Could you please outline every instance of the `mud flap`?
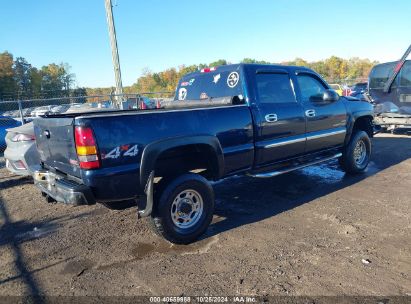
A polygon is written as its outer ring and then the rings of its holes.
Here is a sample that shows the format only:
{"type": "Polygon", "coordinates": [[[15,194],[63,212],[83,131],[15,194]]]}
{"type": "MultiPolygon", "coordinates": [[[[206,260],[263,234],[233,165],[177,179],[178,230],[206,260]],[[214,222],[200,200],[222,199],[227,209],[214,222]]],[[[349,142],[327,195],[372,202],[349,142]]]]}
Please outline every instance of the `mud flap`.
{"type": "Polygon", "coordinates": [[[154,171],[151,171],[145,189],[145,194],[146,194],[143,199],[145,202],[145,209],[141,210],[138,210],[138,218],[147,217],[151,215],[153,208],[154,182],[154,171]]]}

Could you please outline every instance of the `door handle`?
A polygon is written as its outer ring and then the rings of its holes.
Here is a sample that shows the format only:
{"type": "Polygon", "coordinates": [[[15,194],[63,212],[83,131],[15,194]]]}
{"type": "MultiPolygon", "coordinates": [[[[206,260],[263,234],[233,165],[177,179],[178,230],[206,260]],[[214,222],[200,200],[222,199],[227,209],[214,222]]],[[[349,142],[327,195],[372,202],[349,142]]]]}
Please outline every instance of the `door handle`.
{"type": "Polygon", "coordinates": [[[277,114],[271,113],[273,114],[269,114],[265,115],[265,118],[266,122],[275,122],[279,119],[278,118],[277,114]]]}
{"type": "Polygon", "coordinates": [[[314,109],[310,109],[305,111],[305,115],[308,117],[315,117],[316,115],[316,113],[314,109]]]}

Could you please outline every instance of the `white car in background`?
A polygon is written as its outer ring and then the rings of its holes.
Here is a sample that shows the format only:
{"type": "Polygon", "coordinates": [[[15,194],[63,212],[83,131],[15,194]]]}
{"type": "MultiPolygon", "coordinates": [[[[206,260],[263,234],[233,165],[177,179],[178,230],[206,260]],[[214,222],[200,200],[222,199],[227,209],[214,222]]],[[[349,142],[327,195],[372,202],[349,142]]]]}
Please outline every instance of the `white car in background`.
{"type": "Polygon", "coordinates": [[[33,123],[32,122],[18,127],[7,129],[7,134],[5,138],[7,146],[6,150],[4,152],[4,157],[6,161],[6,168],[14,174],[26,176],[32,175],[32,168],[40,163],[39,155],[36,147],[33,123]]]}
{"type": "Polygon", "coordinates": [[[53,109],[54,105],[51,105],[47,106],[41,106],[34,109],[31,113],[31,117],[39,117],[44,115],[49,112],[53,109]]]}

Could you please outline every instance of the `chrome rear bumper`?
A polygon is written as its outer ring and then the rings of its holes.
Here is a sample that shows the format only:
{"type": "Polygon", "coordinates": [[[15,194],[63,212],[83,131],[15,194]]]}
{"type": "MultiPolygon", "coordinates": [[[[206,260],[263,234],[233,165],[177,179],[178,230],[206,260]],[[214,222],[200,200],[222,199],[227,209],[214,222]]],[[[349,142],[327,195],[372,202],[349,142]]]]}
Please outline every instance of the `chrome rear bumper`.
{"type": "Polygon", "coordinates": [[[36,170],[33,174],[34,183],[44,194],[50,198],[54,199],[55,201],[60,202],[67,204],[80,205],[88,205],[96,203],[94,197],[90,188],[86,186],[60,176],[52,172],[45,170],[36,170]]]}

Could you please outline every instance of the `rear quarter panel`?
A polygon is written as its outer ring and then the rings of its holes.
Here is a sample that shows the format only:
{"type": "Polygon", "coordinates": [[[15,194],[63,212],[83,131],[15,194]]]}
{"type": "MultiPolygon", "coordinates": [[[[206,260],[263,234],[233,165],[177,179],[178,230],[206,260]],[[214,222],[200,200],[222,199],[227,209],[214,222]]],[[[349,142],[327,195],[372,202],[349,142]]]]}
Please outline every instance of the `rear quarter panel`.
{"type": "Polygon", "coordinates": [[[91,126],[96,137],[99,152],[101,156],[102,168],[98,170],[82,171],[82,177],[86,184],[94,187],[98,187],[100,192],[97,196],[104,197],[110,196],[112,191],[116,192],[120,189],[125,192],[121,196],[133,196],[137,190],[140,172],[140,162],[144,149],[150,144],[165,140],[180,139],[185,137],[206,136],[217,137],[224,155],[224,166],[223,175],[228,175],[240,170],[251,168],[254,159],[253,128],[249,107],[245,105],[221,107],[179,110],[163,110],[136,112],[99,116],[86,116],[76,118],[75,125],[84,125],[91,126]],[[101,187],[104,183],[106,187],[101,187]]]}

